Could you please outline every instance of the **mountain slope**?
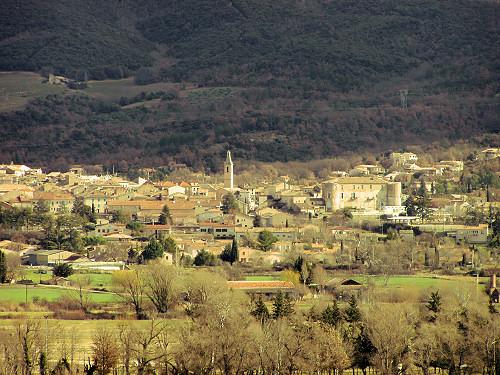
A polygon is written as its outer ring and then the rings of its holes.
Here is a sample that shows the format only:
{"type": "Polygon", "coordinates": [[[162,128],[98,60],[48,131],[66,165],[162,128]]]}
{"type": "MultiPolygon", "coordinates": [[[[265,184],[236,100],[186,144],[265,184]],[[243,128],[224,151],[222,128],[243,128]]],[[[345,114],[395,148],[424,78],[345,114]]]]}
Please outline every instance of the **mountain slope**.
{"type": "Polygon", "coordinates": [[[151,63],[150,53],[155,42],[167,47],[166,57],[175,59],[176,63],[161,72],[164,79],[195,81],[204,84],[274,84],[278,81],[285,85],[291,80],[301,85],[309,84],[335,90],[347,90],[394,77],[400,77],[425,63],[426,74],[438,77],[445,75],[447,80],[466,87],[481,85],[498,78],[500,55],[500,6],[497,2],[460,0],[417,0],[410,2],[391,0],[328,1],[324,0],[147,0],[140,3],[130,0],[111,0],[103,2],[88,0],[76,2],[65,0],[26,1],[3,1],[0,6],[0,70],[37,70],[46,65],[70,74],[87,69],[91,77],[98,78],[103,68],[121,66],[134,69],[151,63]]]}
{"type": "MultiPolygon", "coordinates": [[[[151,67],[151,74],[176,92],[148,94],[159,86],[141,86],[145,95],[128,94],[99,101],[92,97],[93,82],[89,82],[89,89],[35,100],[22,110],[0,114],[0,163],[14,160],[49,166],[59,166],[74,163],[164,164],[175,159],[200,168],[217,169],[226,147],[231,147],[240,158],[268,161],[307,160],[354,152],[379,151],[414,144],[449,142],[500,131],[500,6],[499,2],[460,0],[415,0],[411,2],[384,0],[147,0],[72,1],[65,0],[25,0],[0,2],[0,70],[37,70],[43,67],[74,77],[120,78],[142,67],[151,67]],[[400,109],[399,90],[403,88],[409,88],[409,109],[400,109]]],[[[105,91],[106,80],[100,87],[105,91]]]]}

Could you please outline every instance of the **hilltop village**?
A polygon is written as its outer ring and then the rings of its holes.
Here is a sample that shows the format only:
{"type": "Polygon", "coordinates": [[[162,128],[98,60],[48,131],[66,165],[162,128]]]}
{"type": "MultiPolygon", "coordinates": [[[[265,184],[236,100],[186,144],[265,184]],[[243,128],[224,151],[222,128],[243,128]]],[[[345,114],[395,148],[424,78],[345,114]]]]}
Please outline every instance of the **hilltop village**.
{"type": "MultiPolygon", "coordinates": [[[[499,207],[498,172],[484,176],[472,176],[464,183],[464,160],[446,160],[427,167],[419,166],[418,155],[408,152],[390,154],[387,168],[377,165],[357,165],[352,170],[335,172],[325,180],[299,184],[284,176],[252,186],[237,186],[237,164],[228,150],[223,167],[223,179],[202,182],[207,177],[193,174],[192,180],[147,179],[156,171],[151,168],[142,171],[146,178],[139,177],[132,181],[112,174],[87,174],[83,167],[75,166],[67,172],[44,173],[39,169],[13,164],[0,166],[0,221],[2,229],[1,249],[20,258],[22,264],[32,266],[51,266],[57,263],[70,263],[77,267],[118,269],[128,264],[145,262],[143,254],[152,239],[169,243],[157,254],[170,263],[209,265],[219,262],[225,248],[235,240],[238,250],[231,262],[259,266],[279,266],[301,253],[326,266],[383,272],[387,265],[375,261],[373,251],[382,253],[386,244],[399,243],[412,254],[394,261],[392,273],[408,273],[425,267],[452,271],[458,266],[476,268],[496,264],[498,245],[498,217],[499,207]]],[[[498,166],[500,149],[487,149],[479,152],[476,160],[465,162],[471,164],[498,166]]]]}

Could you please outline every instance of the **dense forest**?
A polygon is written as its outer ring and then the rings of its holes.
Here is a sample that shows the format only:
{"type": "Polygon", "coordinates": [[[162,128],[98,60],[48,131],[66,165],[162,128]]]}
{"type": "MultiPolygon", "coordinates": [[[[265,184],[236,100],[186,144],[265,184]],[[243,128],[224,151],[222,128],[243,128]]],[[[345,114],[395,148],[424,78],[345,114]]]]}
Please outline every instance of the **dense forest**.
{"type": "Polygon", "coordinates": [[[401,76],[418,67],[426,77],[442,78],[455,88],[483,86],[494,83],[499,74],[500,46],[498,16],[499,6],[496,2],[460,0],[418,0],[410,3],[393,0],[330,1],[248,0],[149,0],[138,3],[130,0],[115,0],[103,2],[88,0],[76,3],[64,0],[28,1],[20,2],[5,1],[0,4],[0,70],[36,70],[47,67],[72,76],[85,70],[90,78],[101,79],[106,76],[116,79],[116,70],[134,70],[154,63],[151,51],[160,45],[167,49],[160,58],[168,59],[171,64],[163,64],[159,78],[192,81],[204,84],[261,85],[309,86],[317,90],[349,90],[356,87],[370,86],[373,82],[401,76]]]}
{"type": "Polygon", "coordinates": [[[225,95],[212,91],[195,99],[189,92],[174,92],[154,96],[155,106],[139,104],[152,102],[153,97],[132,95],[116,100],[101,101],[85,96],[85,92],[35,99],[24,109],[0,114],[0,162],[16,161],[56,167],[76,162],[131,165],[162,164],[175,160],[199,168],[216,169],[225,149],[231,147],[239,158],[267,161],[308,160],[339,155],[348,152],[379,151],[404,145],[457,140],[499,131],[500,26],[498,19],[500,8],[498,2],[459,0],[419,0],[410,3],[391,0],[330,1],[240,0],[149,0],[139,3],[129,0],[100,2],[89,0],[76,3],[64,0],[28,1],[19,2],[5,1],[0,4],[0,69],[52,72],[78,79],[118,79],[134,74],[137,85],[158,82],[179,82],[200,88],[230,90],[225,95]],[[410,90],[409,109],[400,109],[399,92],[403,87],[410,90]]]}

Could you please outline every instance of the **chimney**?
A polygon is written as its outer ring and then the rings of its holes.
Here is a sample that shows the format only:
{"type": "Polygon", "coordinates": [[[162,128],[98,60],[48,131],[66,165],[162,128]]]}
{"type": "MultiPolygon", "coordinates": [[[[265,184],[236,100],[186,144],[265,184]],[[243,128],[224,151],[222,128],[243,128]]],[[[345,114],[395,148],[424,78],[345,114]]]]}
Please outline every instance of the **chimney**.
{"type": "Polygon", "coordinates": [[[490,289],[495,289],[497,287],[496,282],[496,273],[492,273],[492,275],[490,277],[490,289]]]}

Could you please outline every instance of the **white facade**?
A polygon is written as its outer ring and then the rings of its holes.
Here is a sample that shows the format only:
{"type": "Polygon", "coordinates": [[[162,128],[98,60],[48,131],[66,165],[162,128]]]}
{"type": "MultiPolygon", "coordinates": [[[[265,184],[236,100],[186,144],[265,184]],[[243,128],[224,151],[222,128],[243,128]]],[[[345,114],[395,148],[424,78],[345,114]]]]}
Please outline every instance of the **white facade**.
{"type": "Polygon", "coordinates": [[[230,151],[227,151],[226,162],[225,160],[224,167],[224,187],[225,189],[229,189],[231,192],[234,188],[234,179],[233,170],[234,166],[232,160],[230,151]]]}

